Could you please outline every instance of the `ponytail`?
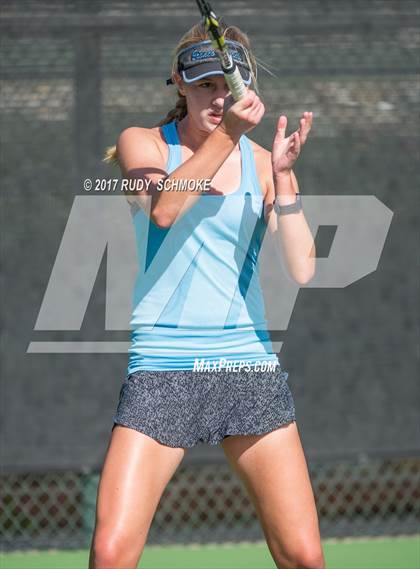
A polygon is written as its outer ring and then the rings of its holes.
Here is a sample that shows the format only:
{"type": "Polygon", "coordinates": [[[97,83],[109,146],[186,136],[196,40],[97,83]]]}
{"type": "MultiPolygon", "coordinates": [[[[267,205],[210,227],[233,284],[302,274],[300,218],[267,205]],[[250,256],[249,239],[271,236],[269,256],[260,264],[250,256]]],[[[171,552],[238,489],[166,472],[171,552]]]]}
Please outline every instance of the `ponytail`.
{"type": "Polygon", "coordinates": [[[180,94],[178,90],[178,99],[174,108],[169,111],[164,119],[161,120],[156,126],[162,126],[175,120],[180,121],[186,116],[188,111],[187,108],[186,97],[180,94]]]}
{"type": "Polygon", "coordinates": [[[103,158],[103,162],[113,166],[117,166],[120,164],[119,163],[116,146],[115,145],[110,147],[106,148],[105,153],[103,158]]]}

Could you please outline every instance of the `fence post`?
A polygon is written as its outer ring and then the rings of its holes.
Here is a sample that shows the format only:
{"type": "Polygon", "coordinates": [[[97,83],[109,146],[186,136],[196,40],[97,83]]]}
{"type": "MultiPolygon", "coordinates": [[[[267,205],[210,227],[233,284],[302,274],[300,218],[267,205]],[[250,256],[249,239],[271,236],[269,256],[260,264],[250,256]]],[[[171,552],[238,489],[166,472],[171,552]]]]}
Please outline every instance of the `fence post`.
{"type": "Polygon", "coordinates": [[[76,162],[79,181],[87,177],[94,178],[99,170],[104,147],[103,139],[101,110],[102,106],[101,49],[101,34],[95,30],[82,28],[75,38],[74,107],[73,132],[76,162]]]}

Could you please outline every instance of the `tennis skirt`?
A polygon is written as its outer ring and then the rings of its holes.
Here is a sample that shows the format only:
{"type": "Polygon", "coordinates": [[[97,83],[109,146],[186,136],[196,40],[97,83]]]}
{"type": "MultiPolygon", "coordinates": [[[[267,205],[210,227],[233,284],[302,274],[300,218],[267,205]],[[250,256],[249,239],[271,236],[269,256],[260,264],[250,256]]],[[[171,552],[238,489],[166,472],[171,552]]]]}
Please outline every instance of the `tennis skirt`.
{"type": "Polygon", "coordinates": [[[217,445],[226,437],[232,435],[256,435],[266,433],[296,420],[294,401],[287,382],[288,372],[277,366],[276,370],[264,371],[244,371],[236,372],[229,370],[204,371],[189,370],[138,370],[126,376],[120,390],[118,406],[113,419],[112,431],[117,424],[137,430],[170,447],[191,447],[201,443],[217,445]]]}

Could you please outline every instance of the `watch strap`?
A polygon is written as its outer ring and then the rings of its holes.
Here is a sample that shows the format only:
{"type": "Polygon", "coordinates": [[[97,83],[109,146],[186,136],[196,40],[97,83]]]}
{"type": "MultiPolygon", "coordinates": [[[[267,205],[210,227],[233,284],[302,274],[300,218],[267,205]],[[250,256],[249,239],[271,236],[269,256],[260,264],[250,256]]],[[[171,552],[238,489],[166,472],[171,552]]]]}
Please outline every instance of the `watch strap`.
{"type": "Polygon", "coordinates": [[[273,207],[275,212],[279,215],[286,215],[290,213],[294,213],[302,210],[302,205],[300,195],[297,191],[296,195],[296,199],[294,203],[285,205],[280,205],[277,200],[277,195],[273,203],[273,207]]]}

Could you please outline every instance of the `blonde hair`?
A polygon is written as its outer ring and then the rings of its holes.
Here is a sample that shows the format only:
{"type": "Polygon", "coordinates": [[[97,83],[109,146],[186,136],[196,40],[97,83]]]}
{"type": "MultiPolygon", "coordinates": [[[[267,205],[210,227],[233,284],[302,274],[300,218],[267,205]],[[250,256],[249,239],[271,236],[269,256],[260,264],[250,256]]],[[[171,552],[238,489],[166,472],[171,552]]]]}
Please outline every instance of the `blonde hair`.
{"type": "MultiPolygon", "coordinates": [[[[219,23],[225,38],[241,43],[246,48],[246,52],[249,66],[254,87],[258,93],[257,78],[257,67],[256,60],[251,51],[250,41],[246,33],[245,33],[235,26],[226,27],[222,20],[219,23]]],[[[207,32],[203,23],[201,21],[188,30],[182,37],[173,52],[171,76],[174,82],[174,78],[178,71],[177,66],[178,55],[181,50],[195,43],[208,39],[207,32]]],[[[181,121],[188,113],[186,98],[177,90],[178,98],[175,105],[160,122],[154,126],[161,126],[174,120],[181,121]]],[[[104,161],[115,166],[119,164],[116,146],[113,146],[106,149],[104,161]]]]}

